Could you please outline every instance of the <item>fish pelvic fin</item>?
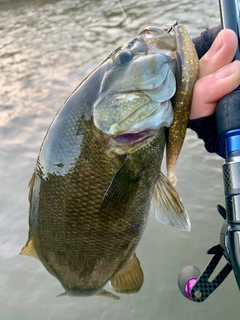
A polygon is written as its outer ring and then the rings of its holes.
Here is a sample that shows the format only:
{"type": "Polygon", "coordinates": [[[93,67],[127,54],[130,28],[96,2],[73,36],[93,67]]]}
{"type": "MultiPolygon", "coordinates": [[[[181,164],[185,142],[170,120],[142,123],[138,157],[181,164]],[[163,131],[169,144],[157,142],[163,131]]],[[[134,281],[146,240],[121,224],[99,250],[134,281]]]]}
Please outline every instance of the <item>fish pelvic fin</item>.
{"type": "Polygon", "coordinates": [[[24,255],[33,257],[37,259],[39,259],[38,255],[35,248],[34,239],[31,237],[30,237],[26,244],[22,249],[20,253],[20,255],[24,255]]]}
{"type": "Polygon", "coordinates": [[[111,279],[110,282],[112,287],[116,292],[121,293],[132,294],[138,292],[141,288],[144,281],[144,277],[143,272],[141,268],[140,263],[135,253],[123,266],[111,279]]]}
{"type": "Polygon", "coordinates": [[[60,294],[55,297],[59,297],[68,296],[67,292],[64,292],[60,294]]]}
{"type": "Polygon", "coordinates": [[[170,225],[175,227],[181,230],[190,231],[191,227],[190,220],[188,215],[176,190],[168,179],[164,175],[161,171],[155,184],[151,204],[150,215],[160,222],[164,224],[170,225]]]}

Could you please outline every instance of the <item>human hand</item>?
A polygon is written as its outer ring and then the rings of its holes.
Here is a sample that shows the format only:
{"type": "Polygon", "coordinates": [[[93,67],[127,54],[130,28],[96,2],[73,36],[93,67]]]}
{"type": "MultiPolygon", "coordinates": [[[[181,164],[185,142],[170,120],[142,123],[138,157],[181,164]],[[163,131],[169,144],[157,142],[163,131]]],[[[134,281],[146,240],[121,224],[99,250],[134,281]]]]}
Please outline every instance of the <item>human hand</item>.
{"type": "Polygon", "coordinates": [[[221,31],[220,31],[209,50],[199,61],[199,79],[195,84],[190,115],[190,119],[195,119],[211,115],[215,112],[217,102],[227,94],[231,92],[240,85],[240,61],[232,61],[235,55],[238,43],[236,34],[231,29],[226,29],[221,31]]]}

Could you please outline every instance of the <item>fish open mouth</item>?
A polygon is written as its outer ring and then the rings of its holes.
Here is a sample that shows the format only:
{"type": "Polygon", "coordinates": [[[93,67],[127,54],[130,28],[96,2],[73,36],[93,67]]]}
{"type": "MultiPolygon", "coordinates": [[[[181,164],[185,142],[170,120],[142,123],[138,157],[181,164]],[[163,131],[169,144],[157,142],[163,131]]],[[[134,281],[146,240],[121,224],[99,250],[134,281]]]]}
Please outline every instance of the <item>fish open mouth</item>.
{"type": "Polygon", "coordinates": [[[153,130],[145,130],[140,132],[134,133],[125,133],[115,136],[113,140],[118,144],[121,145],[126,146],[133,145],[146,139],[150,137],[154,134],[153,130]]]}

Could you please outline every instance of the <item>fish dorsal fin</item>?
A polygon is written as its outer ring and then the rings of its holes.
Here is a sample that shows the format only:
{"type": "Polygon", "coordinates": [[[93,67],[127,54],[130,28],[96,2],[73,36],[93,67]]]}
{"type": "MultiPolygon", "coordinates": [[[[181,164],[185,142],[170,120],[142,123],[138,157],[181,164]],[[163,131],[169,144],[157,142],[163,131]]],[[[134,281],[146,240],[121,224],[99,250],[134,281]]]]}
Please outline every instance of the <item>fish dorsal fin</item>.
{"type": "Polygon", "coordinates": [[[39,259],[38,255],[35,248],[34,241],[32,237],[30,237],[26,244],[22,249],[20,255],[25,255],[33,257],[37,259],[39,259]]]}
{"type": "Polygon", "coordinates": [[[116,292],[121,293],[133,294],[139,291],[143,283],[144,279],[143,271],[142,271],[139,260],[138,259],[135,254],[124,264],[124,265],[111,279],[110,281],[111,285],[116,292]]]}
{"type": "Polygon", "coordinates": [[[170,182],[164,175],[163,173],[160,173],[154,187],[153,195],[151,203],[150,215],[160,222],[164,224],[168,224],[173,226],[179,229],[189,231],[191,227],[189,217],[176,190],[170,182]]]}
{"type": "Polygon", "coordinates": [[[28,185],[29,189],[28,199],[30,203],[31,202],[33,187],[35,180],[35,172],[34,172],[30,180],[28,185]]]}
{"type": "Polygon", "coordinates": [[[119,296],[115,295],[112,293],[104,289],[102,289],[102,290],[99,294],[98,292],[98,296],[106,297],[108,298],[112,298],[116,300],[119,300],[120,298],[119,296]]]}

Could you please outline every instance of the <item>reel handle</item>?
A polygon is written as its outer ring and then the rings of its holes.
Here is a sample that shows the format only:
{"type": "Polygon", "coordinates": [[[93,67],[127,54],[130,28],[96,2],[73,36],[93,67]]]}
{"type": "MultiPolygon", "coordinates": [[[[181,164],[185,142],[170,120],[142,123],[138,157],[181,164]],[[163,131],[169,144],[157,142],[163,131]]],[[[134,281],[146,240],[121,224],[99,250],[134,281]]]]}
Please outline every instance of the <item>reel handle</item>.
{"type": "Polygon", "coordinates": [[[189,265],[183,268],[178,277],[178,285],[181,292],[185,297],[192,301],[198,302],[202,302],[206,300],[216,289],[225,279],[232,270],[232,267],[228,262],[212,281],[209,280],[224,253],[224,252],[220,244],[212,248],[207,252],[210,254],[214,254],[212,258],[207,266],[202,273],[200,271],[198,267],[189,265]]]}
{"type": "Polygon", "coordinates": [[[191,290],[196,283],[198,278],[199,277],[201,273],[198,267],[190,265],[186,266],[185,266],[179,274],[178,279],[178,286],[182,294],[187,298],[191,300],[193,300],[191,296],[191,290]]]}

